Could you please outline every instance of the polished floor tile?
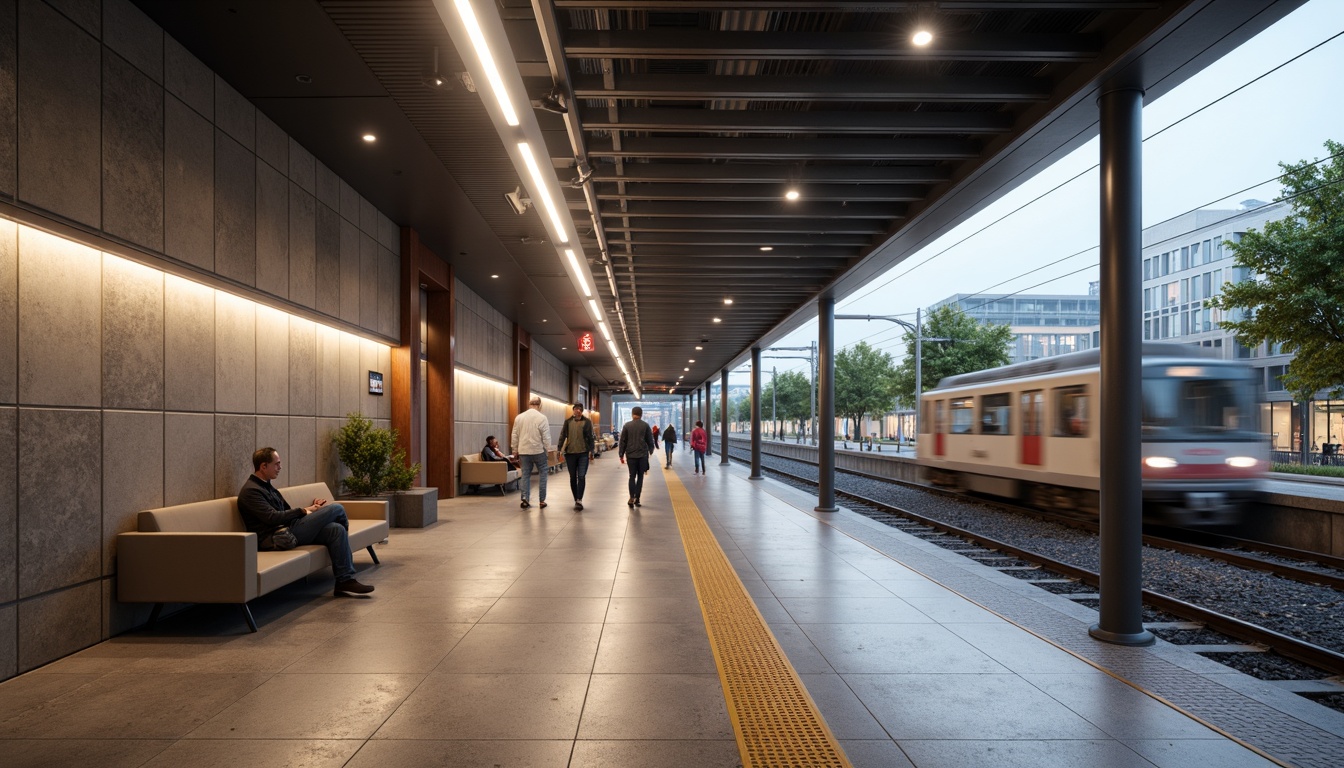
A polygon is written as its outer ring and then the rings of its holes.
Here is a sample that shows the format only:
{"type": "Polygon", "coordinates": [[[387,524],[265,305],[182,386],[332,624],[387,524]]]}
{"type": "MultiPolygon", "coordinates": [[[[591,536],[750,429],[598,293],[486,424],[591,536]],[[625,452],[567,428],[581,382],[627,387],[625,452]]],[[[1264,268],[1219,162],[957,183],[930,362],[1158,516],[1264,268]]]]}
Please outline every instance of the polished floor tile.
{"type": "Polygon", "coordinates": [[[901,747],[918,768],[964,768],[968,766],[992,766],[996,768],[1039,768],[1043,766],[1085,766],[1089,768],[1152,768],[1152,764],[1124,745],[1113,741],[1097,740],[1047,739],[1007,741],[989,739],[979,740],[901,741],[901,747]]]}
{"type": "Polygon", "coordinates": [[[699,739],[722,740],[734,738],[717,675],[708,674],[593,674],[578,733],[579,740],[626,740],[699,739]]]}
{"type": "Polygon", "coordinates": [[[733,739],[690,741],[663,740],[622,740],[618,741],[580,740],[575,743],[573,755],[568,764],[568,768],[612,768],[616,767],[663,768],[740,768],[742,764],[737,744],[733,739]]]}
{"type": "Polygon", "coordinates": [[[954,634],[947,628],[935,624],[922,623],[893,626],[889,624],[802,624],[802,630],[835,670],[841,673],[901,674],[906,673],[940,673],[951,675],[1006,672],[1005,667],[954,634]]]}
{"type": "Polygon", "coordinates": [[[500,768],[504,766],[516,766],[520,768],[567,768],[574,742],[568,739],[546,740],[523,740],[510,738],[497,740],[394,740],[374,739],[364,744],[356,755],[346,764],[346,768],[500,768]]]}
{"type": "Polygon", "coordinates": [[[173,745],[173,740],[101,739],[13,739],[0,742],[0,748],[3,752],[3,765],[7,768],[51,768],[55,766],[95,766],[99,768],[137,768],[173,745]]]}
{"type": "Polygon", "coordinates": [[[580,716],[587,708],[584,697],[590,679],[588,674],[436,674],[427,678],[387,720],[376,732],[374,739],[527,740],[574,739],[580,716]]]}
{"type": "Polygon", "coordinates": [[[179,768],[187,765],[193,768],[236,768],[240,766],[284,766],[288,768],[342,768],[364,742],[357,740],[302,740],[280,739],[250,740],[200,740],[186,739],[175,743],[144,764],[144,768],[179,768]]]}
{"type": "Polygon", "coordinates": [[[328,674],[284,674],[276,675],[220,713],[188,734],[188,738],[219,739],[368,739],[425,677],[419,674],[328,674]]]}
{"type": "Polygon", "coordinates": [[[458,643],[438,667],[435,673],[587,673],[591,671],[602,629],[602,624],[549,623],[545,624],[477,624],[458,643]]]}
{"type": "Polygon", "coordinates": [[[682,624],[655,623],[608,624],[603,631],[593,672],[601,674],[702,673],[713,674],[718,671],[702,621],[682,624]]]}

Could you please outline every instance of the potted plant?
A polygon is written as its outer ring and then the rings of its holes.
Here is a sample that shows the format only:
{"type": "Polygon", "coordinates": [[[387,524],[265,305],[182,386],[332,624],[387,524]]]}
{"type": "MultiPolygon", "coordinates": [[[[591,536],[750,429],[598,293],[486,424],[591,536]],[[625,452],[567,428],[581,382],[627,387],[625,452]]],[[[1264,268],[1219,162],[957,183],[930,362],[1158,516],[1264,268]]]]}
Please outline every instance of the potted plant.
{"type": "Polygon", "coordinates": [[[341,482],[350,495],[376,497],[392,491],[392,524],[396,527],[423,527],[437,520],[437,488],[411,488],[422,466],[418,463],[407,465],[405,452],[397,447],[397,434],[395,430],[375,427],[372,420],[357,412],[348,414],[346,423],[338,430],[334,438],[339,458],[351,474],[341,482]]]}

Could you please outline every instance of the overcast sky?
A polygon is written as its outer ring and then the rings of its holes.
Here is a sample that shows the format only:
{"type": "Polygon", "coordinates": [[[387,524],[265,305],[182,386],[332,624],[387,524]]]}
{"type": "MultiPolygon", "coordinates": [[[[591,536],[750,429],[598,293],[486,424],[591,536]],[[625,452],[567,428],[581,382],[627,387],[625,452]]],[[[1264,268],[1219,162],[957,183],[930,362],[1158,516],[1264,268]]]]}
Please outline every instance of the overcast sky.
{"type": "MultiPolygon", "coordinates": [[[[1344,37],[1336,38],[1166,131],[1158,132],[1344,30],[1343,0],[1314,0],[1144,109],[1144,164],[1144,227],[1197,208],[1235,209],[1248,198],[1270,201],[1279,193],[1278,185],[1264,183],[1280,174],[1278,163],[1324,158],[1326,139],[1344,142],[1344,102],[1337,97],[1344,68],[1344,37]]],[[[1093,140],[911,257],[869,286],[837,302],[837,313],[914,316],[915,310],[955,294],[980,292],[1087,293],[1088,283],[1098,279],[1099,182],[1097,170],[1098,140],[1093,140]],[[985,226],[1081,172],[1081,177],[996,224],[985,226]],[[1024,278],[1022,274],[1073,254],[1079,255],[1024,278]]],[[[864,339],[899,358],[905,354],[898,329],[887,322],[836,321],[837,349],[864,339]]],[[[814,320],[775,346],[805,346],[817,338],[814,320]]],[[[764,360],[764,367],[806,372],[806,361],[764,360]]],[[[731,384],[748,383],[745,367],[729,376],[731,384]]]]}

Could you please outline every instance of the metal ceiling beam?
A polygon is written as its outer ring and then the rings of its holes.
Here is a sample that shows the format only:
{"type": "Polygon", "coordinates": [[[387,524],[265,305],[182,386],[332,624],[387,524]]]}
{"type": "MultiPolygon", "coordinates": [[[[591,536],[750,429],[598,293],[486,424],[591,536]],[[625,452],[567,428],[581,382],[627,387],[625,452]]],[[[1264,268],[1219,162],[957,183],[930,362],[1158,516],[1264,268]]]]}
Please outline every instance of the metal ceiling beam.
{"type": "Polygon", "coordinates": [[[1101,45],[1097,35],[1002,34],[940,35],[933,46],[916,47],[903,37],[904,29],[889,29],[859,32],[719,31],[676,29],[650,29],[642,30],[570,30],[563,45],[568,58],[618,58],[696,60],[906,60],[929,61],[965,60],[984,61],[1086,61],[1096,57],[1101,45]]]}
{"type": "Polygon", "coordinates": [[[580,109],[581,122],[585,130],[685,132],[762,132],[775,134],[792,132],[847,133],[926,133],[991,134],[1008,132],[1012,126],[1012,115],[1000,112],[826,111],[803,111],[732,109],[628,108],[621,110],[619,120],[609,120],[606,109],[580,109]]]}
{"type": "Polygon", "coordinates": [[[606,86],[603,75],[575,75],[572,82],[576,98],[603,99],[632,99],[705,101],[727,99],[893,102],[1022,102],[1043,101],[1051,95],[1049,80],[1026,77],[961,77],[939,76],[926,77],[838,76],[725,75],[615,74],[610,77],[611,87],[606,86]]]}
{"type": "MultiPolygon", "coordinates": [[[[870,247],[872,242],[870,237],[851,235],[825,235],[809,233],[782,233],[776,229],[768,233],[760,234],[703,231],[673,232],[654,235],[646,233],[632,233],[628,242],[637,248],[646,244],[666,246],[679,245],[736,246],[760,246],[767,245],[776,247],[817,245],[836,247],[870,247]]],[[[628,240],[611,240],[613,260],[617,258],[616,249],[624,245],[628,240]]]]}
{"type": "Polygon", "coordinates": [[[814,202],[809,197],[808,201],[786,202],[781,200],[769,201],[735,201],[732,207],[709,201],[679,201],[675,202],[629,201],[623,206],[607,203],[603,204],[601,215],[607,218],[630,216],[636,217],[686,218],[709,219],[750,217],[764,217],[832,219],[852,218],[883,219],[900,218],[904,213],[904,206],[881,203],[854,203],[814,202]]]}
{"type": "Polygon", "coordinates": [[[822,237],[828,237],[834,234],[880,235],[887,232],[888,224],[883,220],[846,220],[752,219],[729,219],[680,223],[675,220],[661,219],[631,219],[622,226],[605,226],[607,232],[681,233],[691,231],[707,233],[812,233],[822,237]]]}
{"type": "Polygon", "coordinates": [[[873,160],[926,159],[932,160],[973,158],[978,156],[978,149],[972,141],[941,137],[925,138],[837,138],[833,139],[775,138],[626,138],[617,148],[609,138],[594,138],[589,143],[589,156],[598,158],[633,157],[668,159],[752,159],[784,161],[798,159],[873,160]]]}
{"type": "Polygon", "coordinates": [[[593,180],[597,182],[736,183],[759,183],[766,184],[792,182],[812,183],[833,182],[848,184],[873,183],[938,183],[950,179],[949,168],[928,164],[891,166],[849,165],[810,166],[792,168],[762,163],[704,164],[671,164],[627,163],[620,174],[610,165],[602,164],[595,166],[593,180]]]}
{"type": "Polygon", "coordinates": [[[693,249],[673,246],[639,245],[634,254],[637,260],[666,257],[681,259],[708,259],[735,258],[746,259],[769,258],[787,260],[798,259],[846,259],[858,256],[854,248],[834,248],[821,246],[803,247],[778,247],[769,252],[761,252],[758,246],[700,248],[693,249]]]}
{"type": "MultiPolygon", "coordinates": [[[[737,185],[733,184],[627,184],[625,193],[610,191],[604,186],[597,189],[596,196],[600,200],[699,201],[730,201],[736,203],[745,201],[782,202],[785,180],[766,184],[737,185]]],[[[890,184],[812,184],[795,182],[806,201],[855,202],[910,202],[923,200],[927,194],[927,188],[919,185],[890,184]]]]}

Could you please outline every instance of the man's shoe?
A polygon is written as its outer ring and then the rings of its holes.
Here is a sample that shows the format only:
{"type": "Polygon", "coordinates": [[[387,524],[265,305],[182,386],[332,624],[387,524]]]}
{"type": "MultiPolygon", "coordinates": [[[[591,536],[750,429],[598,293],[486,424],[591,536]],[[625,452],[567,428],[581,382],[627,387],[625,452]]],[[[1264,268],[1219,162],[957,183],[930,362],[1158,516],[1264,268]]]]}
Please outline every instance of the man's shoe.
{"type": "Polygon", "coordinates": [[[637,496],[634,500],[634,505],[638,507],[639,506],[641,506],[641,502],[639,498],[637,496]]]}
{"type": "Polygon", "coordinates": [[[375,587],[371,585],[365,585],[352,578],[340,581],[335,584],[334,593],[337,596],[344,595],[361,595],[370,593],[374,591],[375,587]]]}
{"type": "Polygon", "coordinates": [[[574,505],[575,511],[583,511],[583,506],[581,501],[576,501],[574,505]]]}
{"type": "Polygon", "coordinates": [[[627,502],[628,507],[633,507],[635,504],[635,499],[632,497],[630,497],[627,502]]]}
{"type": "Polygon", "coordinates": [[[547,504],[544,500],[539,502],[539,507],[543,509],[547,507],[547,504]]]}
{"type": "Polygon", "coordinates": [[[522,500],[519,507],[525,509],[530,508],[530,503],[526,500],[522,500]]]}

